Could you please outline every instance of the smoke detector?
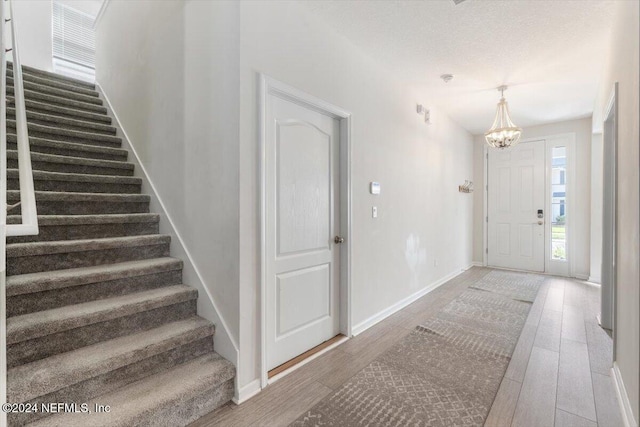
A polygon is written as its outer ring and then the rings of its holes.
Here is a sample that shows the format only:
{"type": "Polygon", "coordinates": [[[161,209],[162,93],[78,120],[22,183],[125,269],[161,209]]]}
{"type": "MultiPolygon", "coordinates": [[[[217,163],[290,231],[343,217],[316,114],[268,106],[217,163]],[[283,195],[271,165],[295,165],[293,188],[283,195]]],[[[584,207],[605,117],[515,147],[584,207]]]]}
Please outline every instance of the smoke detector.
{"type": "Polygon", "coordinates": [[[453,78],[454,76],[451,74],[443,74],[439,77],[446,83],[450,82],[453,78]]]}

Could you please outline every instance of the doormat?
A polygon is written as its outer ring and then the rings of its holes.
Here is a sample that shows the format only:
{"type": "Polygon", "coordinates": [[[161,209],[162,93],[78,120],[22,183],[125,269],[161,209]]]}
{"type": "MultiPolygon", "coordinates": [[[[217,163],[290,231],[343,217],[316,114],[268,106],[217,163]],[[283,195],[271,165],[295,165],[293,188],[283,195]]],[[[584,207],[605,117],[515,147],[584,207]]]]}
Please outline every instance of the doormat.
{"type": "Polygon", "coordinates": [[[306,426],[482,426],[489,412],[532,304],[545,277],[537,275],[493,270],[470,286],[463,293],[440,310],[437,314],[414,329],[408,336],[381,355],[337,390],[325,398],[290,425],[295,427],[306,426]]]}

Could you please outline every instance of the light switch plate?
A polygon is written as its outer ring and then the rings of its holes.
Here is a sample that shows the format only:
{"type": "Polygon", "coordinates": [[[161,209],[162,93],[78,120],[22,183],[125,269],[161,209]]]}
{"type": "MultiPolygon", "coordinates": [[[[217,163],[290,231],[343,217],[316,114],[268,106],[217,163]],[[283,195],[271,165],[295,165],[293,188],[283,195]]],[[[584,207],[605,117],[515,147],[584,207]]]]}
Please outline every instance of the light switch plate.
{"type": "Polygon", "coordinates": [[[376,195],[380,194],[380,183],[376,182],[370,182],[370,193],[374,195],[376,195]]]}

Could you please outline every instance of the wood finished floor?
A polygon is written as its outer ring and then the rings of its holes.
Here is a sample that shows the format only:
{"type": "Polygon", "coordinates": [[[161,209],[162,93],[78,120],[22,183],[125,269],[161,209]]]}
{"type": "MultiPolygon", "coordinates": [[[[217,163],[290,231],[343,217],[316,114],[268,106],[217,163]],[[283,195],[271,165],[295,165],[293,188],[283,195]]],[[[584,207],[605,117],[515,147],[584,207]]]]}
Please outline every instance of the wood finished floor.
{"type": "MultiPolygon", "coordinates": [[[[543,284],[533,305],[485,425],[491,427],[597,427],[621,427],[622,422],[610,373],[612,348],[611,338],[597,325],[596,315],[599,311],[599,288],[573,280],[554,277],[548,277],[543,284]]],[[[437,312],[490,270],[475,266],[376,325],[270,385],[256,396],[239,406],[230,403],[194,422],[190,427],[233,426],[286,426],[330,393],[334,391],[383,352],[406,336],[416,326],[437,312]]]]}

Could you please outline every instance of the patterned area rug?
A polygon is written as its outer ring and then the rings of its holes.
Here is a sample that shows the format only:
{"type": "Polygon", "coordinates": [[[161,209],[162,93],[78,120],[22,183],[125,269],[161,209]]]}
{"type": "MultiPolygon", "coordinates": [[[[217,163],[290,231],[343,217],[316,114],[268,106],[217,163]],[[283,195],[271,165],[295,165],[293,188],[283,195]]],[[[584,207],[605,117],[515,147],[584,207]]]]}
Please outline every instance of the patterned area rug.
{"type": "Polygon", "coordinates": [[[290,426],[333,426],[337,427],[366,426],[482,426],[488,414],[509,362],[533,301],[544,278],[538,275],[496,271],[492,271],[472,285],[433,317],[416,328],[403,340],[380,356],[341,387],[293,422],[290,426]]]}

